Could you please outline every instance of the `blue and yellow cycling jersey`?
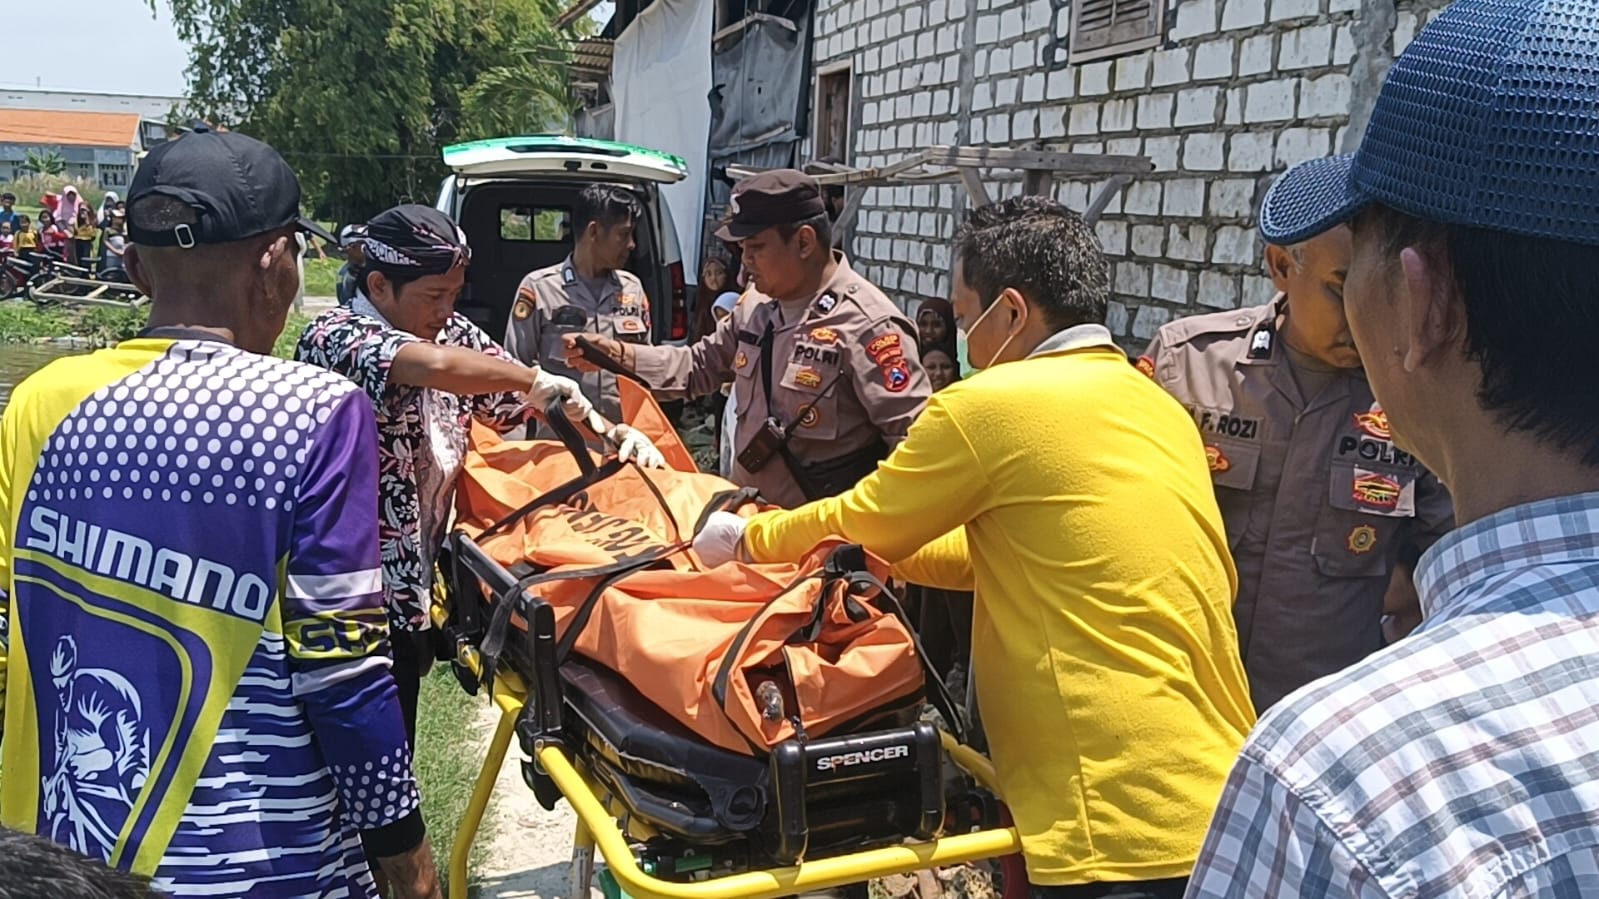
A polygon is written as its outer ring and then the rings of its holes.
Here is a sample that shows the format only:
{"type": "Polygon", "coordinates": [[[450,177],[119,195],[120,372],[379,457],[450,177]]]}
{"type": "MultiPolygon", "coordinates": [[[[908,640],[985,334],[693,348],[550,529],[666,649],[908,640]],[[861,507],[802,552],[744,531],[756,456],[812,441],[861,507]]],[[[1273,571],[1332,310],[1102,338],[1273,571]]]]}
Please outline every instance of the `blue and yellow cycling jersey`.
{"type": "Polygon", "coordinates": [[[0,423],[0,698],[0,824],[41,834],[120,869],[153,876],[158,887],[174,895],[369,896],[375,892],[361,841],[382,856],[413,846],[421,839],[419,803],[389,661],[378,543],[376,433],[371,405],[350,381],[308,365],[255,355],[216,340],[140,338],[87,356],[59,360],[19,385],[0,423]]]}

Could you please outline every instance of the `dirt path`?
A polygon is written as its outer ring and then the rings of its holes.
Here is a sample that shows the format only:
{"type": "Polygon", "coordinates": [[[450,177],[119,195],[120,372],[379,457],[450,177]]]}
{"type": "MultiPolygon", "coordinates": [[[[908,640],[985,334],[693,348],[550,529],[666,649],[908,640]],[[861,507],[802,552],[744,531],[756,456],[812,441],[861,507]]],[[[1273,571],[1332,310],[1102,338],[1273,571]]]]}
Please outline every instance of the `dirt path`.
{"type": "MultiPolygon", "coordinates": [[[[486,840],[483,863],[472,869],[473,894],[481,899],[566,899],[568,871],[575,817],[564,802],[552,812],[545,811],[522,781],[520,772],[521,750],[513,743],[495,786],[494,798],[482,827],[486,840]]],[[[480,752],[485,752],[499,715],[491,705],[480,710],[477,730],[480,752]]]]}

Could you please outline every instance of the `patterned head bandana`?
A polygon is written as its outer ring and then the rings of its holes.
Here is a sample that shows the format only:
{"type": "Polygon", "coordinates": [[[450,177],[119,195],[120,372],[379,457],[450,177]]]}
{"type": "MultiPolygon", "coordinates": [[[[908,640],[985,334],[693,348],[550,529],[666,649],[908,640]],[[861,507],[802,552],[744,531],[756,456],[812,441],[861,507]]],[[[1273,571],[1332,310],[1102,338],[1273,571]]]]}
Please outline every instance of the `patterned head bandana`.
{"type": "Polygon", "coordinates": [[[422,276],[444,274],[456,267],[468,265],[471,259],[471,249],[464,231],[443,213],[430,207],[408,203],[382,212],[367,223],[364,235],[358,237],[368,263],[380,270],[389,270],[422,276]]]}

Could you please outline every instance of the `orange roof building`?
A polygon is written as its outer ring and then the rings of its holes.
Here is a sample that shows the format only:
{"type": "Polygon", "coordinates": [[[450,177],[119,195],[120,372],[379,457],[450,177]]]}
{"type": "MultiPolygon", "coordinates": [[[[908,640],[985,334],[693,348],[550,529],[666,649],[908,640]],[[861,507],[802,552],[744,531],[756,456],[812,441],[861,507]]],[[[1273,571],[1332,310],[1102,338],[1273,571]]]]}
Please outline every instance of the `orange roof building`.
{"type": "Polygon", "coordinates": [[[140,132],[141,116],[133,112],[102,112],[6,108],[0,108],[0,181],[8,181],[22,173],[29,150],[58,152],[66,165],[66,176],[75,180],[94,181],[107,188],[120,189],[130,183],[136,156],[142,145],[140,132]]]}
{"type": "Polygon", "coordinates": [[[114,113],[0,108],[0,144],[16,144],[38,146],[109,148],[133,150],[137,148],[140,117],[137,113],[114,113]]]}

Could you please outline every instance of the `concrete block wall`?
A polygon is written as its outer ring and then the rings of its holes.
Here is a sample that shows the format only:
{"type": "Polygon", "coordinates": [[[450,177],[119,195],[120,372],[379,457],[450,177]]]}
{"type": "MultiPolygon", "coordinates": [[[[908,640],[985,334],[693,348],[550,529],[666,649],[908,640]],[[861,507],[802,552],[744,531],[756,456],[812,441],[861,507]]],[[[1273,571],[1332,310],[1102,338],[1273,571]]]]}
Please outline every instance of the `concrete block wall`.
{"type": "MultiPolygon", "coordinates": [[[[1038,146],[1075,152],[1148,155],[1157,171],[1137,179],[1110,204],[1097,229],[1113,263],[1112,330],[1127,347],[1141,347],[1160,325],[1178,315],[1267,302],[1273,290],[1261,271],[1255,212],[1272,177],[1295,162],[1351,148],[1349,115],[1373,94],[1389,61],[1444,4],[1441,0],[1336,0],[1179,0],[1166,10],[1166,41],[1156,49],[1050,70],[1044,63],[1051,22],[1050,0],[820,0],[816,20],[815,65],[851,62],[856,78],[851,162],[858,166],[887,165],[932,144],[1038,146]],[[963,63],[970,68],[969,93],[962,90],[963,63]]],[[[868,192],[857,220],[852,259],[858,268],[909,309],[924,298],[948,296],[950,262],[948,245],[965,206],[964,193],[954,185],[876,187],[868,192]]],[[[1057,197],[1074,209],[1087,207],[1095,182],[1057,183],[1057,197]]],[[[1020,193],[1019,177],[989,186],[995,198],[1020,193]]],[[[1064,10],[1056,28],[1069,28],[1064,10]]]]}

